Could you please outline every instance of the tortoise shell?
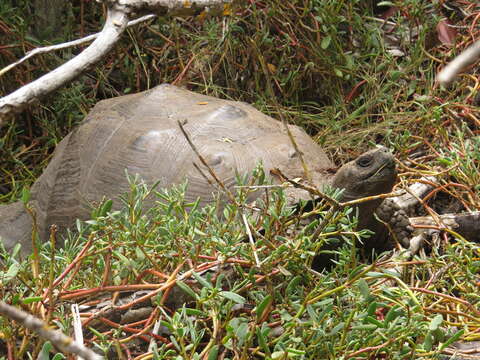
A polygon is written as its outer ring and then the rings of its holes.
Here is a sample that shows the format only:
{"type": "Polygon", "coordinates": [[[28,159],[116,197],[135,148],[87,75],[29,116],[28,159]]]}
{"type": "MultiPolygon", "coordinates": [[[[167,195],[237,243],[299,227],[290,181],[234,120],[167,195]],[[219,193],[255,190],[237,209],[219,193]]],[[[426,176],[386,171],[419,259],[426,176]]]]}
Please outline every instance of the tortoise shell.
{"type": "MultiPolygon", "coordinates": [[[[260,112],[247,103],[224,100],[199,94],[170,85],[162,85],[147,91],[101,101],[92,110],[81,125],[58,144],[51,162],[32,188],[32,199],[35,203],[39,219],[44,225],[56,224],[62,227],[72,225],[76,218],[85,219],[90,215],[89,204],[100,201],[104,196],[113,199],[130,189],[124,170],[131,175],[138,174],[148,185],[159,181],[159,187],[167,187],[188,180],[186,201],[193,201],[200,197],[203,205],[211,200],[216,190],[192,164],[200,161],[180,130],[179,120],[199,152],[223,183],[230,188],[236,184],[236,175],[251,172],[261,160],[267,174],[274,168],[278,168],[289,177],[303,177],[303,168],[300,156],[296,151],[282,123],[260,112]]],[[[316,186],[329,180],[325,170],[334,166],[321,148],[298,126],[288,125],[316,186]]]]}

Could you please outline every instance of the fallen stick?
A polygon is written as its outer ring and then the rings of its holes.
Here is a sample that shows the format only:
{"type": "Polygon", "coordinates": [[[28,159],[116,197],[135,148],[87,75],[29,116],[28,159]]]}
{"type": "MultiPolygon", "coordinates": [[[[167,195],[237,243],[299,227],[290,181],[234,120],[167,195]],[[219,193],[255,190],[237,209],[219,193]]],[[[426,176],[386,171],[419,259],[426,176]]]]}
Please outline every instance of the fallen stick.
{"type": "Polygon", "coordinates": [[[7,304],[0,300],[0,313],[6,317],[17,322],[26,328],[36,333],[41,337],[49,341],[62,352],[74,354],[81,357],[86,360],[98,360],[103,359],[103,357],[95,353],[80,343],[75,341],[58,330],[51,330],[46,323],[32,315],[7,304]]]}
{"type": "Polygon", "coordinates": [[[437,80],[441,85],[446,86],[453,82],[457,75],[464,69],[478,61],[480,57],[480,41],[477,41],[474,43],[455,58],[437,75],[437,80]]]}
{"type": "Polygon", "coordinates": [[[459,234],[467,240],[476,242],[480,242],[480,211],[470,212],[472,213],[447,214],[437,215],[438,220],[431,217],[432,216],[415,217],[409,218],[412,226],[421,231],[433,232],[445,230],[447,229],[459,234]]]}

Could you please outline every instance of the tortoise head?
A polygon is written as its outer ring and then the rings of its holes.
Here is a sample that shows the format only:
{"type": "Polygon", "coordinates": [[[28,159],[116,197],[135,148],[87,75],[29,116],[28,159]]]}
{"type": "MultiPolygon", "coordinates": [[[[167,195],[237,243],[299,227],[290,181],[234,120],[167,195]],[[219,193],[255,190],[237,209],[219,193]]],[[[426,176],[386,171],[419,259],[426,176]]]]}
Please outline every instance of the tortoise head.
{"type": "Polygon", "coordinates": [[[337,172],[332,181],[332,186],[338,188],[343,188],[344,190],[342,197],[342,201],[348,201],[356,199],[390,192],[396,180],[396,171],[394,157],[392,153],[385,147],[379,147],[362,154],[354,160],[342,166],[337,172]]]}
{"type": "MultiPolygon", "coordinates": [[[[379,147],[361,155],[356,159],[342,166],[337,172],[332,181],[332,186],[338,188],[344,189],[341,201],[348,201],[389,192],[391,191],[396,180],[396,173],[394,157],[385,147],[379,147]]],[[[383,200],[377,199],[364,202],[354,207],[357,208],[358,222],[357,229],[363,229],[367,228],[376,233],[363,246],[365,253],[369,254],[373,248],[381,250],[388,247],[388,242],[385,241],[383,227],[374,217],[373,213],[383,200]]],[[[332,255],[327,253],[321,253],[314,257],[312,267],[318,270],[330,267],[332,264],[332,255]]],[[[330,245],[329,250],[335,249],[337,245],[330,245]]]]}

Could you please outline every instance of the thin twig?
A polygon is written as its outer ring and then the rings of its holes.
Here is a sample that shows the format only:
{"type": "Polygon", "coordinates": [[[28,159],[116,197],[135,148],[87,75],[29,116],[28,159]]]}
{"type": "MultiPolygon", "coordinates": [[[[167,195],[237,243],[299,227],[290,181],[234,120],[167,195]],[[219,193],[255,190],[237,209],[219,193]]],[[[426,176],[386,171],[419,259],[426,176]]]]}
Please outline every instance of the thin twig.
{"type": "Polygon", "coordinates": [[[290,185],[280,184],[274,184],[270,185],[237,185],[233,187],[235,188],[242,189],[242,188],[255,190],[256,189],[267,189],[267,190],[271,188],[285,188],[290,185]]]}
{"type": "Polygon", "coordinates": [[[260,262],[256,249],[253,237],[246,217],[244,213],[242,213],[242,218],[245,225],[249,240],[254,256],[257,267],[260,267],[260,262]]]}
{"type": "MultiPolygon", "coordinates": [[[[178,124],[182,133],[192,149],[197,156],[201,163],[205,166],[212,177],[215,181],[227,195],[233,203],[238,205],[235,199],[235,198],[231,192],[225,185],[217,176],[213,170],[208,164],[204,158],[199,152],[195,145],[193,143],[188,134],[185,130],[181,122],[182,121],[177,121],[178,124]]],[[[197,169],[199,169],[198,166],[197,169]]]]}
{"type": "MultiPolygon", "coordinates": [[[[75,341],[78,343],[83,344],[83,336],[82,325],[80,317],[79,307],[76,303],[71,305],[71,310],[72,314],[74,331],[75,341]]],[[[84,360],[84,358],[80,357],[79,356],[78,360],[84,360]]]]}
{"type": "Polygon", "coordinates": [[[259,50],[257,45],[252,39],[251,43],[253,47],[256,51],[262,67],[265,76],[267,80],[267,84],[278,115],[282,124],[286,131],[290,141],[293,145],[294,149],[300,160],[304,173],[306,180],[311,183],[312,181],[311,175],[307,165],[304,158],[303,153],[298,146],[295,139],[281,110],[278,102],[274,94],[270,72],[267,66],[264,58],[262,54],[259,50]]]}
{"type": "Polygon", "coordinates": [[[324,199],[332,205],[339,206],[340,202],[316,188],[316,187],[304,184],[297,181],[288,178],[280,169],[276,168],[269,171],[274,175],[278,176],[283,181],[289,182],[291,184],[295,187],[306,191],[313,195],[317,196],[324,199]]]}

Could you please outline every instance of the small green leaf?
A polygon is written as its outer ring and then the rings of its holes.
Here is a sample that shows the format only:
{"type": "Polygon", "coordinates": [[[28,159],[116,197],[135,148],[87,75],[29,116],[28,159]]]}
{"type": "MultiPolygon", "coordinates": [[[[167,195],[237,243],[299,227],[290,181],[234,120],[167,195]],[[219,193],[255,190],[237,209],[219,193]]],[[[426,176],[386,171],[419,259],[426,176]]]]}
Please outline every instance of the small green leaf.
{"type": "Polygon", "coordinates": [[[216,360],[218,357],[219,346],[217,345],[213,345],[209,352],[208,359],[209,360],[216,360]]]}
{"type": "Polygon", "coordinates": [[[17,243],[14,247],[12,251],[11,258],[16,258],[19,253],[21,249],[21,244],[19,243],[17,243]]]}
{"type": "Polygon", "coordinates": [[[7,283],[14,278],[15,278],[18,273],[20,269],[20,264],[16,262],[15,262],[11,264],[8,270],[2,277],[6,285],[6,283],[7,283]]]}
{"type": "Polygon", "coordinates": [[[238,346],[242,346],[246,339],[249,332],[249,329],[247,320],[243,318],[232,318],[234,319],[230,320],[227,328],[229,332],[233,333],[238,340],[239,342],[238,346]]]}
{"type": "Polygon", "coordinates": [[[291,348],[287,348],[287,352],[289,353],[289,358],[291,354],[293,356],[301,355],[305,355],[306,353],[305,351],[297,349],[291,348]]]}
{"type": "Polygon", "coordinates": [[[89,327],[89,330],[96,336],[100,339],[104,339],[107,337],[104,334],[95,329],[91,327],[89,327]]]}
{"type": "Polygon", "coordinates": [[[423,346],[424,350],[429,351],[432,349],[433,343],[433,336],[431,332],[428,332],[423,343],[423,346]]]}
{"type": "Polygon", "coordinates": [[[53,345],[49,342],[51,341],[47,341],[43,344],[40,354],[39,358],[40,357],[43,359],[49,359],[50,357],[49,355],[51,350],[53,349],[53,345]]]}
{"type": "Polygon", "coordinates": [[[193,272],[193,275],[196,280],[205,288],[212,289],[213,287],[213,285],[197,273],[195,272],[193,272]]]}
{"type": "MultiPolygon", "coordinates": [[[[332,312],[333,312],[333,306],[331,303],[327,305],[318,316],[318,321],[322,321],[322,320],[324,317],[332,312]]],[[[333,299],[328,299],[331,300],[333,301],[333,299]]]]}
{"type": "Polygon", "coordinates": [[[454,342],[458,340],[464,333],[465,331],[466,330],[462,329],[458,331],[444,343],[441,345],[439,350],[441,351],[447,347],[454,342]]]}
{"type": "Polygon", "coordinates": [[[377,302],[376,301],[372,301],[368,307],[367,312],[369,316],[373,316],[378,306],[377,302]]]}
{"type": "Polygon", "coordinates": [[[399,307],[399,305],[396,305],[390,309],[386,315],[384,321],[385,326],[387,326],[391,321],[395,319],[400,315],[401,315],[401,311],[398,311],[399,307]]]}
{"type": "Polygon", "coordinates": [[[193,230],[196,235],[204,236],[208,235],[206,233],[201,231],[201,230],[197,228],[193,228],[195,229],[193,230]]]}
{"type": "Polygon", "coordinates": [[[365,319],[366,322],[373,324],[378,327],[381,328],[385,327],[384,326],[384,324],[380,321],[370,316],[367,316],[365,319]]]}
{"type": "Polygon", "coordinates": [[[99,212],[99,216],[106,216],[109,211],[110,213],[111,207],[112,209],[113,202],[111,199],[107,199],[102,205],[99,212]]]}
{"type": "Polygon", "coordinates": [[[432,320],[429,325],[429,329],[430,331],[434,331],[438,329],[438,327],[442,324],[443,320],[443,316],[441,314],[437,314],[432,320]]]}
{"type": "Polygon", "coordinates": [[[268,331],[264,331],[263,325],[262,327],[257,327],[256,330],[257,339],[259,344],[261,348],[266,354],[270,354],[270,348],[269,348],[267,343],[266,332],[270,331],[269,330],[269,328],[265,329],[268,331]]]}
{"type": "Polygon", "coordinates": [[[185,313],[190,316],[203,317],[207,316],[206,315],[203,311],[197,309],[189,308],[185,308],[185,313]]]}
{"type": "Polygon", "coordinates": [[[361,294],[365,301],[367,301],[369,300],[371,295],[370,290],[370,289],[367,282],[363,279],[359,279],[358,283],[357,281],[357,286],[361,294]]]}
{"type": "Polygon", "coordinates": [[[145,259],[145,255],[143,251],[138,247],[135,247],[135,252],[137,260],[141,261],[145,259]]]}
{"type": "Polygon", "coordinates": [[[220,289],[222,286],[223,282],[225,278],[225,274],[221,273],[220,273],[217,278],[216,280],[215,287],[215,288],[220,289]]]}
{"type": "Polygon", "coordinates": [[[256,308],[256,319],[258,323],[265,315],[265,311],[268,311],[273,301],[273,297],[271,295],[267,295],[260,303],[256,308]]]}
{"type": "Polygon", "coordinates": [[[222,291],[218,293],[220,294],[219,295],[236,303],[241,304],[245,303],[245,298],[235,293],[227,291],[222,291]]]}
{"type": "Polygon", "coordinates": [[[358,331],[367,331],[371,332],[379,328],[377,326],[373,324],[365,324],[363,325],[356,325],[351,327],[351,330],[358,331]]]}
{"type": "Polygon", "coordinates": [[[391,71],[390,74],[390,76],[393,81],[397,81],[403,74],[403,72],[399,71],[391,71]]]}
{"type": "Polygon", "coordinates": [[[344,328],[345,324],[346,323],[342,322],[338,324],[330,331],[329,336],[333,336],[335,335],[344,328]]]}
{"type": "Polygon", "coordinates": [[[23,204],[27,204],[29,202],[31,195],[31,194],[28,188],[24,187],[23,187],[22,191],[21,200],[23,204]]]}
{"type": "Polygon", "coordinates": [[[198,299],[198,297],[196,293],[185,283],[179,280],[177,280],[176,285],[183,291],[192,298],[194,299],[198,299]]]}
{"type": "Polygon", "coordinates": [[[316,312],[315,311],[315,310],[311,304],[308,304],[306,307],[307,312],[312,320],[316,322],[320,321],[319,320],[316,312]]]}
{"type": "Polygon", "coordinates": [[[360,265],[358,266],[349,272],[348,277],[349,279],[353,279],[359,274],[366,269],[364,265],[360,265]]]}
{"type": "Polygon", "coordinates": [[[114,253],[125,266],[129,268],[132,268],[132,261],[122,254],[120,252],[114,251],[114,253]]]}
{"type": "Polygon", "coordinates": [[[321,48],[324,50],[328,48],[330,44],[332,39],[331,38],[330,36],[327,36],[323,38],[321,42],[321,48]]]}
{"type": "Polygon", "coordinates": [[[28,297],[21,300],[23,304],[29,304],[37,302],[40,302],[42,299],[43,298],[38,296],[36,297],[28,297]]]}
{"type": "Polygon", "coordinates": [[[364,275],[367,277],[381,278],[385,277],[385,274],[384,273],[372,271],[373,272],[369,272],[366,274],[364,275]]]}
{"type": "Polygon", "coordinates": [[[298,286],[300,283],[302,279],[303,278],[299,275],[297,275],[291,280],[287,286],[286,290],[286,294],[290,296],[295,291],[297,291],[298,286]]]}

